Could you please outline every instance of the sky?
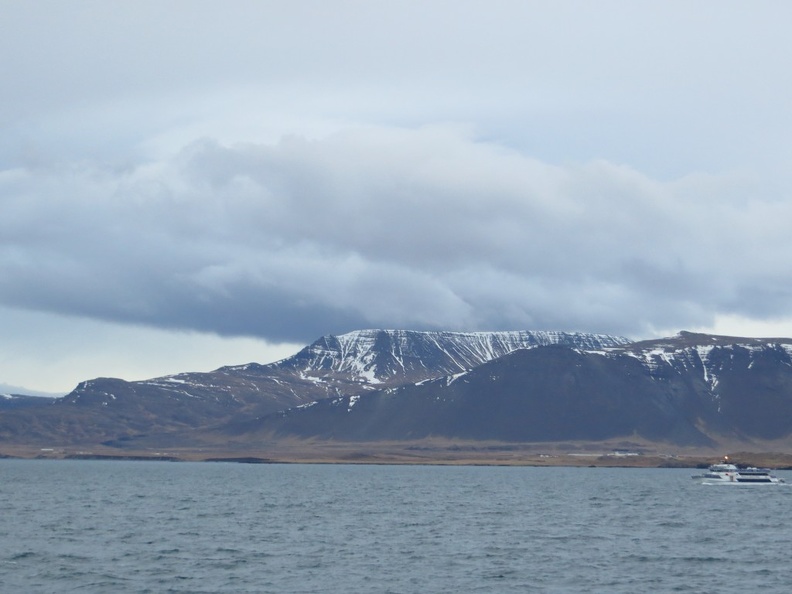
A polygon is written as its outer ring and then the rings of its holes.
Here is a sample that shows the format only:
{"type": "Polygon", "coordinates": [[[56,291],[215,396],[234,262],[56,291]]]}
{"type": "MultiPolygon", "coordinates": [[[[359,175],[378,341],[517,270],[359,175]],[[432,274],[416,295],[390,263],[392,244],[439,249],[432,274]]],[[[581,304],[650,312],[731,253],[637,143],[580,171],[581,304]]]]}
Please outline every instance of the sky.
{"type": "Polygon", "coordinates": [[[287,357],[321,336],[366,328],[469,331],[526,329],[608,333],[641,340],[689,330],[741,336],[792,336],[792,35],[792,3],[719,1],[342,0],[0,1],[0,388],[64,393],[91,377],[138,379],[287,357]]]}

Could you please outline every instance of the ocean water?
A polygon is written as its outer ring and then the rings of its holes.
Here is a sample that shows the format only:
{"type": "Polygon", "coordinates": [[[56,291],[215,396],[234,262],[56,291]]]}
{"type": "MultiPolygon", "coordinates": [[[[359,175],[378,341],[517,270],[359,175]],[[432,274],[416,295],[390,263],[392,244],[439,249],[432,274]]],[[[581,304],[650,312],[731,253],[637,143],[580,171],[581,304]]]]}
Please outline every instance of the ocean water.
{"type": "Polygon", "coordinates": [[[792,530],[788,525],[792,508],[792,487],[701,486],[690,479],[693,470],[646,469],[317,465],[255,465],[219,463],[0,460],[0,591],[20,593],[199,592],[347,593],[538,592],[569,593],[705,592],[792,592],[792,530]]]}

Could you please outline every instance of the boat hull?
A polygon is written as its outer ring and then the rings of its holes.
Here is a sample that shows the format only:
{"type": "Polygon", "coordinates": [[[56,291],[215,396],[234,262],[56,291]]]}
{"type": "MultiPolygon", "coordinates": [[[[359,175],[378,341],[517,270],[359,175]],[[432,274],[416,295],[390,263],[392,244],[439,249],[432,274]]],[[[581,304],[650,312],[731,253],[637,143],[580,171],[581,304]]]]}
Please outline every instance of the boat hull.
{"type": "Polygon", "coordinates": [[[750,486],[761,485],[773,485],[777,486],[786,484],[783,480],[779,479],[771,480],[733,480],[715,479],[698,479],[701,484],[708,485],[728,485],[735,486],[746,485],[750,486]]]}

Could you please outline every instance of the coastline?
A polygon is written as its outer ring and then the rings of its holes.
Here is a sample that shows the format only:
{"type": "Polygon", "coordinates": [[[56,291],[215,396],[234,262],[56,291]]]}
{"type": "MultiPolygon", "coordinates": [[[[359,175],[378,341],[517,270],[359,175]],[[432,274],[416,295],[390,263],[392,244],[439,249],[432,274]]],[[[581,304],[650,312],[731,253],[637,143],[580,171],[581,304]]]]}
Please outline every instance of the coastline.
{"type": "Polygon", "coordinates": [[[352,464],[517,466],[639,468],[703,468],[727,455],[735,464],[792,470],[792,454],[775,451],[748,451],[743,448],[719,451],[707,450],[688,450],[661,452],[642,447],[630,450],[613,448],[608,444],[517,444],[466,442],[377,442],[363,443],[302,441],[294,440],[256,445],[238,444],[188,447],[124,449],[100,445],[78,446],[0,445],[0,458],[17,459],[199,462],[217,462],[261,464],[352,464]]]}

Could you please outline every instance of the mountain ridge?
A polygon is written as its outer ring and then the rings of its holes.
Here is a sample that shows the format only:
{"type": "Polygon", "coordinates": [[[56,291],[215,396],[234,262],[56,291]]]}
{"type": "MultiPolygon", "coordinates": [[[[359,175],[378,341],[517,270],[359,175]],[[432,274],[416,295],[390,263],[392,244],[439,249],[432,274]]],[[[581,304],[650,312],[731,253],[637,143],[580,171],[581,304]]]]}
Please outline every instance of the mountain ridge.
{"type": "MultiPolygon", "coordinates": [[[[479,409],[485,392],[514,393],[517,388],[498,383],[498,372],[489,384],[477,380],[478,403],[467,397],[469,409],[465,427],[457,419],[450,422],[444,402],[458,399],[458,386],[486,370],[505,365],[512,359],[522,358],[524,366],[543,355],[542,364],[522,373],[522,385],[541,391],[544,400],[568,399],[584,394],[610,408],[611,418],[598,417],[598,434],[587,433],[583,425],[577,425],[577,435],[555,431],[552,439],[607,439],[636,433],[646,438],[666,440],[682,445],[712,445],[725,438],[745,441],[789,438],[792,428],[792,339],[747,339],[682,332],[675,337],[630,343],[594,350],[557,345],[527,353],[514,352],[463,373],[366,395],[341,397],[315,403],[272,415],[238,430],[313,438],[357,440],[372,439],[378,432],[386,438],[443,436],[464,439],[503,439],[507,441],[542,441],[551,438],[536,425],[531,431],[505,430],[512,419],[499,416],[496,423],[479,409]],[[638,397],[645,399],[626,425],[620,426],[613,420],[634,406],[638,397]],[[406,411],[418,424],[393,420],[406,411]],[[592,370],[588,376],[576,375],[575,370],[585,364],[592,370]],[[574,383],[573,389],[552,382],[560,377],[574,383]],[[649,411],[664,422],[651,424],[644,416],[649,411]],[[374,411],[366,417],[351,421],[362,410],[374,411]],[[550,378],[541,368],[554,366],[555,371],[550,378]],[[406,399],[397,406],[392,405],[398,395],[406,399]],[[603,363],[610,366],[607,373],[600,373],[603,363]],[[488,434],[480,429],[490,422],[488,434]],[[573,364],[570,356],[580,357],[573,364]],[[565,357],[566,366],[558,363],[565,357]]],[[[540,416],[558,429],[562,420],[576,419],[591,424],[596,411],[587,408],[585,402],[577,402],[577,408],[568,408],[565,415],[543,412],[540,416]]],[[[513,394],[509,407],[514,416],[526,419],[530,410],[513,394]]],[[[532,411],[542,410],[546,402],[532,400],[532,411]]]]}
{"type": "Polygon", "coordinates": [[[263,443],[272,439],[375,441],[435,438],[511,442],[627,439],[636,438],[679,446],[715,447],[720,443],[776,443],[784,449],[792,444],[792,339],[758,339],[682,332],[672,337],[639,341],[602,334],[518,331],[508,332],[426,332],[399,330],[360,330],[342,335],[321,337],[292,356],[272,363],[228,366],[209,372],[179,374],[135,382],[103,377],[80,383],[75,390],[45,407],[26,400],[22,406],[0,408],[0,443],[98,444],[125,449],[173,444],[263,443]]]}
{"type": "Polygon", "coordinates": [[[292,356],[269,364],[252,363],[222,367],[210,372],[190,372],[131,382],[115,378],[97,378],[82,382],[70,393],[37,408],[38,415],[9,412],[0,417],[0,442],[12,439],[46,440],[54,434],[64,441],[108,441],[130,439],[137,435],[187,430],[229,421],[235,417],[255,417],[342,394],[361,394],[379,387],[420,381],[458,371],[466,365],[473,366],[517,348],[526,348],[562,342],[573,345],[604,347],[627,342],[627,338],[583,333],[517,331],[464,333],[391,330],[360,330],[339,336],[325,335],[292,356]]]}

